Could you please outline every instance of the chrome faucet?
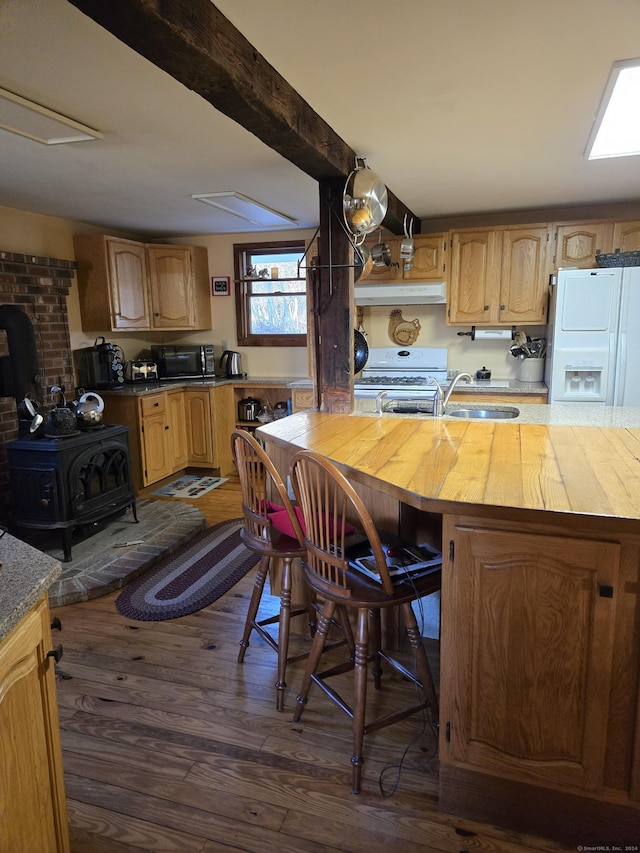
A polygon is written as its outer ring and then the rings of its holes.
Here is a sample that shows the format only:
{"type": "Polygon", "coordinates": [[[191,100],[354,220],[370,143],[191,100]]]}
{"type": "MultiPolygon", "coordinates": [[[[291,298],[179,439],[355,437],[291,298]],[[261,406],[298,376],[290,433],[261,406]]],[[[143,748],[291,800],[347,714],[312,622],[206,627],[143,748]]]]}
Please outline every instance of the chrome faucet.
{"type": "Polygon", "coordinates": [[[376,414],[381,414],[383,409],[383,400],[388,396],[388,390],[384,390],[377,394],[376,399],[376,414]]]}
{"type": "Polygon", "coordinates": [[[464,379],[468,382],[473,381],[470,374],[461,372],[455,375],[452,381],[445,392],[441,385],[435,377],[430,374],[427,379],[436,386],[436,393],[434,399],[433,417],[441,417],[445,415],[448,402],[452,393],[458,382],[464,379]]]}

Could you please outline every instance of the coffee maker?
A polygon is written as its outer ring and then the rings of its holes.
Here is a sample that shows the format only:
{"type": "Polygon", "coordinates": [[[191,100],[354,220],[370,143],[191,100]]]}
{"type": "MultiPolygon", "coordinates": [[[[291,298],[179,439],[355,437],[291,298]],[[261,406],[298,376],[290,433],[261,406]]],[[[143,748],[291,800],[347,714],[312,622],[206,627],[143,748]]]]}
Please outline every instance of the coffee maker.
{"type": "Polygon", "coordinates": [[[98,337],[93,346],[74,350],[74,357],[77,386],[87,389],[122,389],[124,381],[124,354],[122,348],[115,344],[106,342],[104,337],[98,337]]]}

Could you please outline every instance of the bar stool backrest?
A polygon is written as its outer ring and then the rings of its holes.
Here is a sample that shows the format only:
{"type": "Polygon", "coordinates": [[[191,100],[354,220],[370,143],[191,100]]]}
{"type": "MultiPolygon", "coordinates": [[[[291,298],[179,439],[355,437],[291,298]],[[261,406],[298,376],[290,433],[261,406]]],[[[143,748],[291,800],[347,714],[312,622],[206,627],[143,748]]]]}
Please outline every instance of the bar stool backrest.
{"type": "Polygon", "coordinates": [[[367,507],[348,480],[336,466],[320,454],[312,451],[300,451],[293,456],[291,468],[293,489],[302,512],[305,526],[304,540],[307,550],[306,568],[316,574],[316,581],[328,594],[349,598],[350,593],[347,581],[348,562],[344,556],[346,535],[353,531],[353,525],[367,537],[380,574],[382,588],[390,596],[393,592],[393,585],[389,575],[379,535],[367,507]]]}

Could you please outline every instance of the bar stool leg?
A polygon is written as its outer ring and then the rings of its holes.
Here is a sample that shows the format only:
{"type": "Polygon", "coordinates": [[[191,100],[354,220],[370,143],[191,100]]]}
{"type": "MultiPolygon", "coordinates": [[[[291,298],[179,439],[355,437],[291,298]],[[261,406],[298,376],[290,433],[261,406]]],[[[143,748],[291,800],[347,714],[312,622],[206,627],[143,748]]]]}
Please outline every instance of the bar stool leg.
{"type": "Polygon", "coordinates": [[[280,593],[280,606],[278,636],[278,670],[276,686],[276,700],[277,710],[281,712],[284,706],[284,694],[286,686],[286,672],[290,629],[291,607],[291,558],[284,558],[283,564],[280,593]]]}
{"type": "Polygon", "coordinates": [[[317,670],[333,615],[336,607],[335,603],[327,600],[324,603],[322,612],[318,621],[315,635],[313,640],[299,694],[297,695],[293,718],[293,722],[299,721],[306,703],[313,675],[317,670]]]}
{"type": "Polygon", "coordinates": [[[245,624],[243,636],[240,642],[240,650],[238,654],[238,663],[242,663],[245,655],[246,649],[249,645],[249,639],[258,610],[265,584],[269,561],[269,557],[263,557],[259,562],[245,624]]]}
{"type": "Polygon", "coordinates": [[[367,670],[369,631],[369,609],[359,608],[357,622],[355,644],[353,730],[352,781],[352,793],[359,794],[361,789],[361,777],[363,761],[363,744],[365,721],[367,683],[367,670]]]}
{"type": "Polygon", "coordinates": [[[401,606],[407,634],[415,657],[417,675],[429,704],[432,720],[435,726],[439,726],[439,704],[430,666],[414,612],[411,603],[406,603],[401,606]]]}

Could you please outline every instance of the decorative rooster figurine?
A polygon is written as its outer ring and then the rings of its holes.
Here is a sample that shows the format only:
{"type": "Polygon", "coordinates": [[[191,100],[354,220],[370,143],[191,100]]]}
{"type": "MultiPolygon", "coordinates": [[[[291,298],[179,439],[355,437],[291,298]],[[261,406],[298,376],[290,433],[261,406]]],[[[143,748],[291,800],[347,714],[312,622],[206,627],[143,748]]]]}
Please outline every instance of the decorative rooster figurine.
{"type": "Polygon", "coordinates": [[[418,319],[408,321],[403,318],[401,309],[394,309],[390,315],[388,331],[389,336],[392,341],[401,346],[412,346],[418,338],[421,325],[418,319]]]}

